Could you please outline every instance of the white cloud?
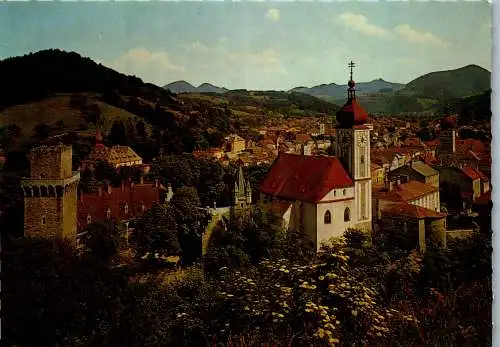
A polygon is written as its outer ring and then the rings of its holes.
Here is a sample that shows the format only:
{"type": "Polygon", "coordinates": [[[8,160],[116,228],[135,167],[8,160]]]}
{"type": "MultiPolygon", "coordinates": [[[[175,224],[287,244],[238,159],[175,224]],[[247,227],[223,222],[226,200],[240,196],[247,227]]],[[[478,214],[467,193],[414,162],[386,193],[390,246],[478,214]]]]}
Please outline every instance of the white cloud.
{"type": "Polygon", "coordinates": [[[199,41],[197,41],[195,42],[183,45],[183,46],[186,50],[195,51],[206,51],[210,49],[205,45],[199,41]]]}
{"type": "Polygon", "coordinates": [[[239,66],[251,65],[255,66],[266,71],[276,73],[283,74],[287,74],[287,71],[281,66],[281,62],[279,53],[272,49],[268,49],[258,52],[232,52],[227,55],[231,63],[241,65],[239,66]]]}
{"type": "Polygon", "coordinates": [[[416,30],[412,28],[407,24],[402,24],[393,28],[393,32],[398,36],[406,41],[411,43],[422,44],[426,44],[441,45],[446,46],[450,44],[448,42],[440,38],[429,32],[421,31],[416,30]]]}
{"type": "Polygon", "coordinates": [[[276,22],[280,20],[280,12],[278,9],[274,8],[270,9],[269,9],[265,16],[268,20],[276,22]]]}
{"type": "Polygon", "coordinates": [[[349,12],[341,14],[338,18],[343,24],[345,26],[351,29],[367,35],[390,38],[398,38],[413,44],[429,44],[445,46],[449,45],[448,42],[429,32],[412,29],[409,24],[400,24],[396,26],[391,30],[387,30],[370,23],[366,17],[362,15],[349,12]]]}
{"type": "Polygon", "coordinates": [[[130,50],[108,64],[112,68],[116,69],[120,72],[128,74],[132,74],[142,78],[146,81],[155,83],[162,82],[162,75],[177,74],[185,72],[185,67],[175,62],[167,52],[161,51],[154,52],[144,48],[136,48],[131,50],[130,50]]]}
{"type": "Polygon", "coordinates": [[[367,35],[376,36],[383,36],[387,35],[387,31],[384,29],[375,25],[371,24],[365,16],[349,12],[345,12],[339,16],[340,21],[346,26],[352,29],[367,35]]]}

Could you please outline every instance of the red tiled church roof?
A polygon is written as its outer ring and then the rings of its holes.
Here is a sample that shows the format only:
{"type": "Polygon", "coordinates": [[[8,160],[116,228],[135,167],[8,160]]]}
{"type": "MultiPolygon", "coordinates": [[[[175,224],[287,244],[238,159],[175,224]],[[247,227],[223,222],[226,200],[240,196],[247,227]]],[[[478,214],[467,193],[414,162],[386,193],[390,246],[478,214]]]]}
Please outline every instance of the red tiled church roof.
{"type": "Polygon", "coordinates": [[[292,203],[288,202],[273,201],[268,205],[268,209],[273,212],[280,215],[281,216],[283,216],[290,207],[292,203]]]}
{"type": "Polygon", "coordinates": [[[152,207],[155,202],[160,202],[163,196],[163,188],[152,183],[148,184],[125,184],[118,188],[110,188],[111,193],[108,192],[108,188],[103,189],[100,196],[98,192],[89,194],[82,193],[78,202],[77,209],[78,229],[82,230],[86,228],[88,215],[91,215],[91,222],[104,221],[107,217],[107,210],[110,209],[112,219],[119,220],[125,220],[135,218],[142,214],[142,204],[145,211],[152,207]],[[124,208],[128,204],[128,209],[124,208]]]}
{"type": "Polygon", "coordinates": [[[317,156],[308,156],[284,153],[280,153],[272,165],[270,170],[267,176],[260,185],[259,190],[265,194],[292,200],[296,200],[315,203],[319,201],[329,192],[333,189],[354,186],[353,182],[337,157],[317,156]]]}

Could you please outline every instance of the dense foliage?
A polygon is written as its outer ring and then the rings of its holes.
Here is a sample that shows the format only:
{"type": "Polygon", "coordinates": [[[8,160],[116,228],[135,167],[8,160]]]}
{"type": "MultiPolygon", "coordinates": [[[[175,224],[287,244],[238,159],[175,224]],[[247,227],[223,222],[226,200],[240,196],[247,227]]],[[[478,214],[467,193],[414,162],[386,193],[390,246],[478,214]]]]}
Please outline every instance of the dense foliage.
{"type": "Polygon", "coordinates": [[[430,249],[424,256],[415,251],[398,250],[383,240],[368,241],[362,233],[350,230],[343,239],[333,240],[310,262],[300,262],[284,258],[273,258],[238,268],[221,268],[213,278],[205,278],[195,267],[186,272],[182,280],[164,282],[160,274],[131,277],[126,268],[110,268],[90,255],[79,258],[66,248],[54,248],[45,241],[30,239],[15,241],[14,247],[5,249],[3,317],[5,343],[28,346],[53,345],[77,346],[92,345],[203,346],[215,343],[249,346],[268,344],[280,346],[327,345],[413,346],[418,345],[463,345],[486,346],[491,344],[491,249],[489,238],[484,236],[456,241],[448,250],[430,249]]]}

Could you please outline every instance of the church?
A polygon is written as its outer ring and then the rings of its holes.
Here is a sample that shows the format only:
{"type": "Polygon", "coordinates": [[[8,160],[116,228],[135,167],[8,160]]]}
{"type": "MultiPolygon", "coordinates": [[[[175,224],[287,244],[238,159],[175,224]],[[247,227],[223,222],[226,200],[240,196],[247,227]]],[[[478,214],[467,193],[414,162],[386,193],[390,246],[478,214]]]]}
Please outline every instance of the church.
{"type": "Polygon", "coordinates": [[[319,250],[322,243],[333,237],[340,237],[349,227],[365,231],[372,231],[372,190],[370,156],[370,134],[371,126],[367,124],[368,114],[356,101],[355,84],[352,76],[354,63],[349,64],[351,70],[346,104],[336,113],[337,126],[335,142],[333,144],[336,156],[314,156],[280,153],[259,188],[262,199],[273,206],[282,215],[287,228],[298,230],[310,236],[319,250]]]}

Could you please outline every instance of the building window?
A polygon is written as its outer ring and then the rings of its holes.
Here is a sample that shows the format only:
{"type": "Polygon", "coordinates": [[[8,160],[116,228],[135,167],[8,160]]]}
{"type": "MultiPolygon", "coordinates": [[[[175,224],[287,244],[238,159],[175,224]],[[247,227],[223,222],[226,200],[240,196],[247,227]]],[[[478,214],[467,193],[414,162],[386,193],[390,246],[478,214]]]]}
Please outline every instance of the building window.
{"type": "Polygon", "coordinates": [[[92,222],[92,218],[90,214],[88,214],[87,219],[87,225],[90,225],[92,222]]]}
{"type": "Polygon", "coordinates": [[[46,223],[46,218],[44,215],[41,219],[41,225],[45,225],[46,223]]]}
{"type": "Polygon", "coordinates": [[[361,155],[360,159],[360,163],[363,164],[365,163],[365,160],[364,155],[361,155]]]}
{"type": "Polygon", "coordinates": [[[106,212],[106,218],[109,219],[111,218],[111,211],[109,207],[106,212]]]}
{"type": "Polygon", "coordinates": [[[333,193],[334,197],[336,197],[336,191],[335,189],[333,193]]]}
{"type": "Polygon", "coordinates": [[[343,189],[343,194],[345,197],[346,193],[346,189],[343,189]]]}
{"type": "Polygon", "coordinates": [[[345,222],[349,222],[350,220],[350,209],[347,207],[344,212],[344,220],[345,222]]]}
{"type": "Polygon", "coordinates": [[[331,214],[329,210],[327,210],[324,215],[324,224],[331,224],[331,214]]]}
{"type": "Polygon", "coordinates": [[[124,213],[127,214],[128,214],[128,206],[127,202],[124,206],[124,213]]]}

